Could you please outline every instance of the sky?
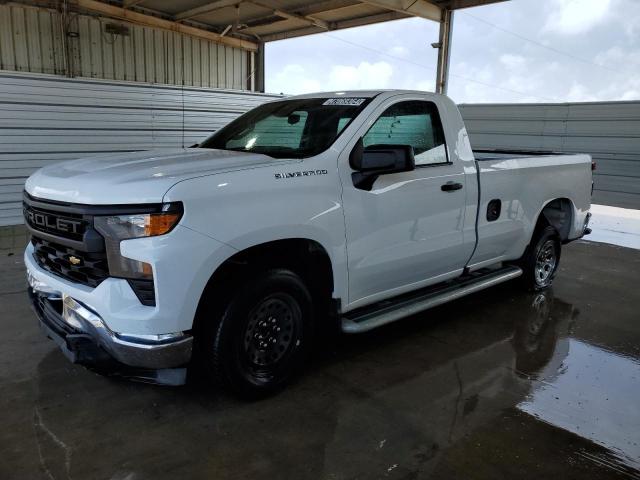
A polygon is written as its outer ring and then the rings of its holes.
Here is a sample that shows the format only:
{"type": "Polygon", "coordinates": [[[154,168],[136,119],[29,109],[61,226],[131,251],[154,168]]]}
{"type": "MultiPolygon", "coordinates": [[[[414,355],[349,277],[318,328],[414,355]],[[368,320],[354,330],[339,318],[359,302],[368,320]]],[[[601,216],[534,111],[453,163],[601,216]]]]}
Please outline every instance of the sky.
{"type": "MultiPolygon", "coordinates": [[[[615,100],[640,100],[640,0],[512,0],[503,3],[456,11],[454,22],[448,95],[458,103],[517,102],[569,102],[615,100]]],[[[269,43],[266,49],[266,91],[273,93],[294,94],[321,91],[374,88],[395,88],[434,91],[437,53],[430,44],[438,41],[438,24],[427,20],[412,18],[269,43]]]]}

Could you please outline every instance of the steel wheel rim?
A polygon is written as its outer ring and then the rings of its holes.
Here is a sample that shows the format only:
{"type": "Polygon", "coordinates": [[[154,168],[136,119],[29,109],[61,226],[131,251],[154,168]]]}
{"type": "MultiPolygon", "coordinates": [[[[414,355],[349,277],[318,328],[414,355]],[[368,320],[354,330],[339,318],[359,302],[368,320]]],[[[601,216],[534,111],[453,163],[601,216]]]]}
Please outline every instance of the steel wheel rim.
{"type": "Polygon", "coordinates": [[[287,295],[272,295],[261,300],[258,304],[249,314],[249,320],[243,338],[243,350],[247,360],[253,370],[271,370],[296,346],[298,333],[296,326],[301,314],[294,300],[287,295]]]}
{"type": "Polygon", "coordinates": [[[540,285],[546,285],[552,277],[557,264],[557,260],[556,245],[553,239],[548,239],[539,250],[536,258],[535,271],[536,282],[540,285]]]}

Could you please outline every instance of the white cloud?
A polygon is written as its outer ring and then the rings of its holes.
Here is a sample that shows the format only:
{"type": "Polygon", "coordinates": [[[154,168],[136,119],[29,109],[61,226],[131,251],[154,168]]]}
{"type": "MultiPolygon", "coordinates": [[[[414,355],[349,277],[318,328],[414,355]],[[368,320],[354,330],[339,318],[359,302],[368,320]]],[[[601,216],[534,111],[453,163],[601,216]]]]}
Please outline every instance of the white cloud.
{"type": "Polygon", "coordinates": [[[596,55],[595,60],[596,63],[609,67],[619,68],[624,71],[626,70],[637,69],[640,65],[640,51],[636,50],[626,50],[617,45],[616,45],[596,55]]]}
{"type": "Polygon", "coordinates": [[[310,67],[306,68],[299,64],[287,64],[270,79],[269,91],[277,93],[296,94],[324,91],[390,88],[393,69],[389,63],[385,62],[370,63],[365,61],[355,65],[333,65],[327,70],[310,67]]]}
{"type": "Polygon", "coordinates": [[[307,93],[322,90],[321,83],[315,79],[312,73],[299,64],[286,64],[271,80],[270,91],[275,93],[296,94],[307,93]]]}
{"type": "Polygon", "coordinates": [[[636,100],[640,99],[640,89],[638,90],[629,90],[623,93],[621,97],[621,100],[636,100]]]}
{"type": "Polygon", "coordinates": [[[414,88],[417,90],[430,92],[434,92],[435,90],[435,80],[425,80],[423,81],[419,81],[417,84],[414,88]]]}
{"type": "Polygon", "coordinates": [[[577,102],[596,101],[597,97],[590,93],[587,87],[579,83],[574,82],[566,96],[566,100],[569,102],[577,102]]]}
{"type": "Polygon", "coordinates": [[[398,45],[393,47],[388,50],[388,54],[396,57],[405,58],[409,58],[410,56],[410,52],[408,48],[404,46],[398,45]]]}
{"type": "Polygon", "coordinates": [[[504,54],[499,57],[500,62],[509,70],[520,70],[526,66],[527,61],[524,57],[520,55],[508,54],[504,54]]]}
{"type": "Polygon", "coordinates": [[[584,33],[590,30],[595,26],[605,21],[610,13],[611,0],[555,0],[555,6],[551,10],[547,18],[544,30],[567,35],[572,35],[584,33]]]}
{"type": "Polygon", "coordinates": [[[388,63],[383,61],[374,63],[363,61],[356,66],[336,65],[331,68],[328,81],[329,90],[333,90],[338,89],[342,90],[365,89],[389,88],[391,78],[393,74],[393,67],[388,63]]]}
{"type": "Polygon", "coordinates": [[[635,48],[623,48],[619,46],[614,46],[605,51],[598,54],[595,58],[596,63],[607,66],[611,70],[609,74],[604,68],[600,70],[607,75],[607,82],[597,90],[596,95],[599,99],[634,100],[640,100],[640,75],[637,73],[640,69],[640,52],[635,48]]]}

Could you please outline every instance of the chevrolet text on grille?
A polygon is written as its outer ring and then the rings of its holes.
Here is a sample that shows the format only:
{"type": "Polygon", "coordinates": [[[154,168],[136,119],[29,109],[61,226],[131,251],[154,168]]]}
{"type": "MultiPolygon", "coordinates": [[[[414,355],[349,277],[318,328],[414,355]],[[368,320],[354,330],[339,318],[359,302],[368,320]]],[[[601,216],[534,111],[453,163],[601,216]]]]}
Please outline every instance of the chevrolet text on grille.
{"type": "Polygon", "coordinates": [[[64,218],[62,218],[52,215],[25,210],[25,215],[30,223],[35,226],[56,230],[69,233],[81,233],[80,228],[83,222],[64,218]]]}

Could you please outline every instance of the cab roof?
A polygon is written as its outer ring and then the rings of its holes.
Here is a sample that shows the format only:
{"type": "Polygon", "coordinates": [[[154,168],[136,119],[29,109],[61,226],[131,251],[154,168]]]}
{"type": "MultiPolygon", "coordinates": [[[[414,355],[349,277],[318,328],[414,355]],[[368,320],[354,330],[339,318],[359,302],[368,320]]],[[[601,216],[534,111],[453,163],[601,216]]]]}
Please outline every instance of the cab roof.
{"type": "Polygon", "coordinates": [[[341,98],[339,97],[347,98],[351,97],[368,98],[372,98],[384,93],[397,94],[417,94],[440,95],[433,92],[415,90],[393,89],[382,89],[378,90],[349,90],[337,91],[319,92],[297,95],[291,96],[287,96],[286,99],[322,98],[341,98]]]}

